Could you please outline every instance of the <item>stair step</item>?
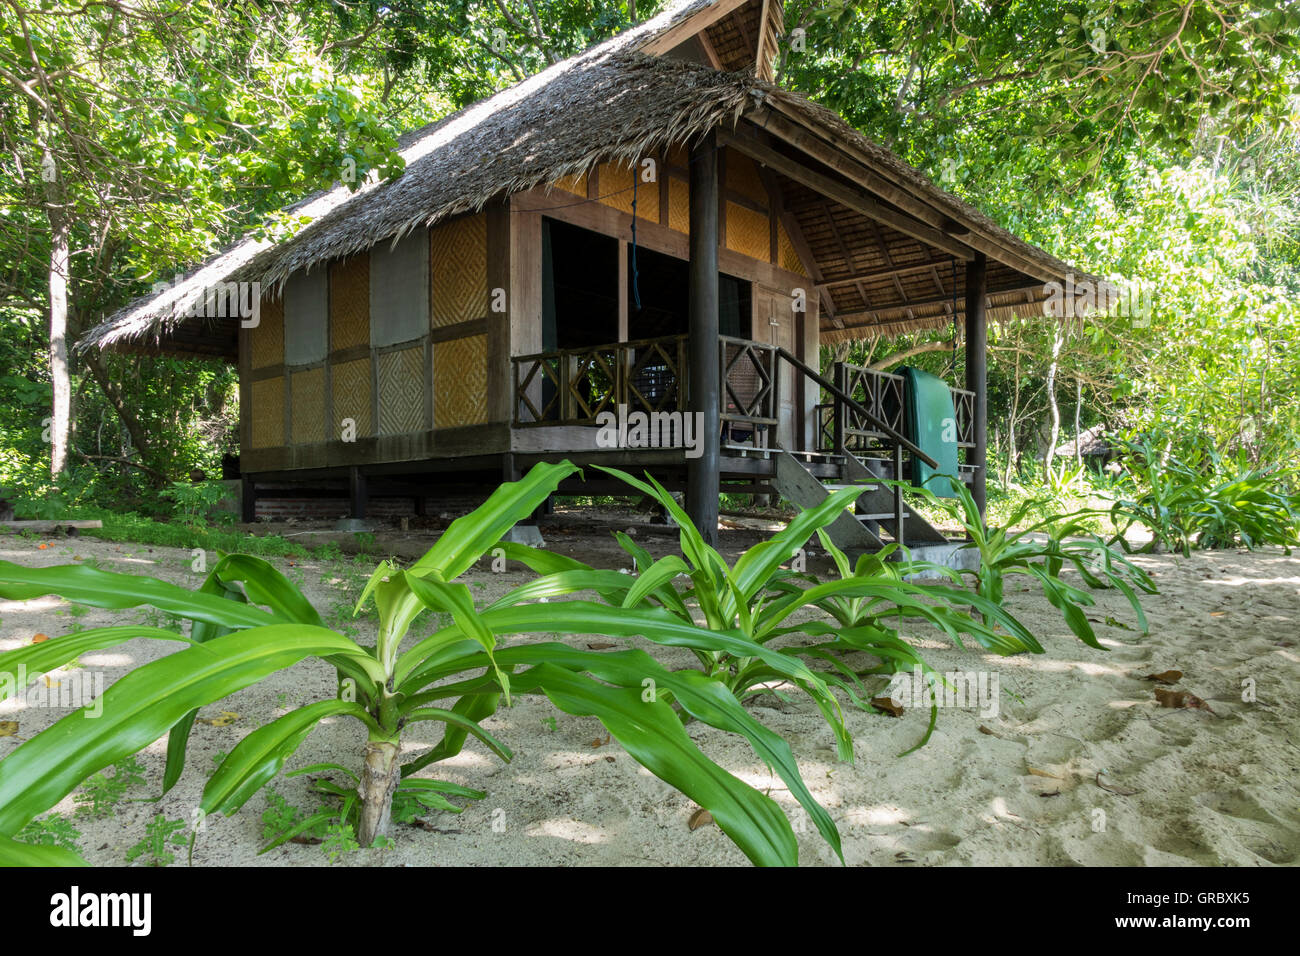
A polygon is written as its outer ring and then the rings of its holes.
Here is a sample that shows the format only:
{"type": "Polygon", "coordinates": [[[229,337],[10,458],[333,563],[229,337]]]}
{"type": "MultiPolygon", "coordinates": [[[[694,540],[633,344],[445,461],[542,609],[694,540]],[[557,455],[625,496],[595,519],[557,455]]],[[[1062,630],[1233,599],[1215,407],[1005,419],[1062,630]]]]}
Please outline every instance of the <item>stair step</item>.
{"type": "MultiPolygon", "coordinates": [[[[860,521],[894,521],[896,516],[893,512],[880,513],[858,514],[854,516],[860,521]]],[[[911,512],[904,511],[903,516],[905,520],[912,517],[911,512]]]]}

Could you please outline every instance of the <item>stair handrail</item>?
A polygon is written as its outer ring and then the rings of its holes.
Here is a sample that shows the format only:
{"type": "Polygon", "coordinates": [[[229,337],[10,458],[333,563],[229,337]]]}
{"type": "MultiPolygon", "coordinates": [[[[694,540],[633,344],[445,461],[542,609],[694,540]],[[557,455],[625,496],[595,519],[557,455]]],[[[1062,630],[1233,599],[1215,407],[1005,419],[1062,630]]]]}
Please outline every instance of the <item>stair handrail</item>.
{"type": "MultiPolygon", "coordinates": [[[[932,468],[939,468],[938,462],[838,387],[815,371],[781,346],[776,348],[778,355],[789,363],[797,370],[812,380],[853,411],[867,420],[883,434],[893,440],[895,444],[904,448],[932,468]]],[[[895,478],[901,479],[901,475],[896,475],[895,478]]]]}

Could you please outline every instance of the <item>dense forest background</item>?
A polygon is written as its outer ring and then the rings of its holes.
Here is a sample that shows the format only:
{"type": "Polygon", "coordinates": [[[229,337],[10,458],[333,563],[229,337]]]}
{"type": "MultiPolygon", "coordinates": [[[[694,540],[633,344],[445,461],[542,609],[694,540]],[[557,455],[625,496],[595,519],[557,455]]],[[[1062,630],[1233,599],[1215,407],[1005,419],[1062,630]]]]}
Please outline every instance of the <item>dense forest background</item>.
{"type": "MultiPolygon", "coordinates": [[[[1061,441],[1093,426],[1146,437],[1186,457],[1221,456],[1268,467],[1300,463],[1300,248],[1297,244],[1300,207],[1300,6],[1276,0],[1061,2],[1054,0],[787,0],[780,83],[819,100],[1012,230],[1086,270],[1131,282],[1151,305],[1149,316],[1099,314],[1072,325],[1025,318],[990,329],[990,437],[1000,484],[1061,482],[1072,465],[1050,454],[1061,441]]],[[[398,173],[396,135],[475,101],[654,13],[663,3],[589,0],[501,0],[278,2],[0,0],[5,42],[0,48],[0,486],[53,509],[90,503],[149,508],[162,489],[197,470],[217,477],[222,453],[233,450],[238,397],[234,371],[220,364],[76,351],[78,337],[115,309],[252,228],[278,234],[302,225],[280,209],[324,186],[398,173]]],[[[859,343],[824,354],[870,364],[905,351],[935,371],[962,373],[949,330],[859,343]]]]}

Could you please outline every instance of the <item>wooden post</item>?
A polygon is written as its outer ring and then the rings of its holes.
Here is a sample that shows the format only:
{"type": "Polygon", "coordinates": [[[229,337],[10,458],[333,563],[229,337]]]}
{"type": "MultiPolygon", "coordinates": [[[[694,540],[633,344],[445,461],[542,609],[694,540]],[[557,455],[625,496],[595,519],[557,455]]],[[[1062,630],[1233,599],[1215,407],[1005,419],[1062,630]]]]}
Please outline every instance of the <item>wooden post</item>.
{"type": "Polygon", "coordinates": [[[256,484],[250,477],[241,477],[241,500],[242,522],[250,524],[256,522],[256,484]]]}
{"type": "Polygon", "coordinates": [[[689,368],[689,411],[700,414],[703,426],[698,438],[701,444],[699,457],[688,458],[686,503],[688,515],[707,543],[716,544],[720,486],[720,451],[721,403],[719,357],[719,289],[718,268],[719,212],[718,166],[716,134],[711,131],[692,148],[689,163],[689,368]]]}
{"type": "Polygon", "coordinates": [[[966,295],[965,312],[966,388],[974,393],[973,406],[973,421],[974,443],[970,463],[975,466],[971,491],[982,517],[986,509],[987,433],[987,387],[986,260],[984,253],[977,253],[974,259],[966,264],[966,295]]]}
{"type": "Polygon", "coordinates": [[[368,497],[366,477],[357,466],[352,466],[349,470],[350,517],[358,520],[366,518],[366,514],[368,497]]]}

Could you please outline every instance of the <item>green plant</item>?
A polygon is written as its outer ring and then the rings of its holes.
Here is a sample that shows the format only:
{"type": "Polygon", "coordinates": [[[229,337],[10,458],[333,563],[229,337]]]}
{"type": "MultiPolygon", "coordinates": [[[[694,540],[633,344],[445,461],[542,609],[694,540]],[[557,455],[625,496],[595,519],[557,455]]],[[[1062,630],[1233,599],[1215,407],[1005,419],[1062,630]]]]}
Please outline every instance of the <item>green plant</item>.
{"type": "MultiPolygon", "coordinates": [[[[1005,528],[986,527],[971,493],[964,483],[949,477],[957,497],[940,499],[927,489],[912,489],[961,524],[970,540],[962,548],[978,552],[978,567],[961,572],[974,578],[975,592],[993,605],[1002,604],[1007,577],[1024,575],[1034,579],[1051,605],[1061,611],[1070,630],[1087,645],[1103,650],[1082,607],[1095,604],[1091,594],[1060,579],[1064,566],[1072,566],[1090,589],[1116,588],[1126,596],[1144,633],[1149,629],[1137,592],[1156,593],[1156,586],[1148,574],[1087,529],[1087,521],[1099,513],[1092,509],[1043,519],[1011,531],[1036,504],[1032,501],[1023,502],[1008,516],[1005,528]]],[[[1026,648],[1040,653],[1042,647],[1026,648]]]]}
{"type": "MultiPolygon", "coordinates": [[[[699,641],[700,629],[684,631],[680,644],[694,652],[705,674],[738,700],[776,692],[770,685],[787,682],[801,689],[818,707],[836,738],[840,759],[852,762],[852,742],[830,685],[844,690],[859,706],[866,707],[858,675],[841,658],[856,653],[874,654],[898,668],[928,671],[928,665],[894,630],[880,625],[881,616],[906,616],[926,621],[959,642],[963,632],[1004,653],[1038,647],[1030,633],[1000,606],[958,589],[910,583],[884,569],[884,562],[866,557],[854,569],[836,548],[841,579],[823,583],[808,575],[796,575],[783,567],[815,532],[827,543],[823,530],[861,493],[853,488],[838,489],[817,506],[797,513],[784,529],[745,552],[731,567],[703,538],[667,490],[650,476],[645,483],[617,469],[603,469],[659,503],[679,525],[682,554],[656,560],[622,532],[615,535],[638,569],[635,577],[595,570],[577,561],[518,545],[505,545],[506,554],[545,576],[527,586],[537,595],[555,595],[590,588],[626,613],[637,607],[651,608],[686,625],[694,622],[697,612],[707,623],[711,640],[699,641]],[[1011,633],[1002,634],[943,603],[959,600],[962,606],[973,602],[1011,633]],[[814,645],[774,646],[773,642],[799,634],[829,639],[814,645]],[[835,625],[806,617],[807,609],[822,609],[836,619],[835,625]],[[689,586],[680,593],[672,582],[680,576],[687,579],[689,586]],[[830,671],[811,671],[809,662],[830,665],[830,671]],[[812,585],[802,588],[793,582],[800,577],[812,585]]],[[[810,808],[810,816],[819,826],[823,824],[810,808]]]]}
{"type": "Polygon", "coordinates": [[[26,843],[38,845],[60,847],[74,853],[77,849],[77,841],[81,834],[73,825],[68,817],[57,813],[33,819],[18,833],[18,839],[26,843]]]}
{"type": "MultiPolygon", "coordinates": [[[[182,650],[135,669],[114,683],[102,697],[103,714],[92,722],[71,714],[0,759],[0,836],[8,837],[75,788],[83,779],[169,733],[163,791],[173,786],[182,772],[189,733],[198,709],[308,658],[320,658],[337,669],[339,697],[304,705],[256,729],[238,743],[206,784],[200,807],[206,815],[234,813],[276,774],[323,718],[351,716],[366,731],[357,789],[360,813],[356,839],[367,846],[390,829],[393,794],[406,777],[461,750],[470,735],[506,761],[511,751],[480,724],[516,694],[544,694],[564,713],[596,717],[635,760],[710,811],[720,827],[755,863],[797,863],[797,844],[790,824],[775,802],[714,764],[690,741],[673,706],[715,727],[744,736],[808,810],[838,853],[838,832],[804,785],[788,745],[702,674],[669,672],[643,651],[596,653],[549,642],[498,647],[498,636],[559,631],[645,637],[655,643],[713,648],[742,658],[774,656],[736,633],[714,633],[654,609],[617,609],[587,601],[528,603],[537,593],[526,584],[483,610],[459,577],[576,469],[565,464],[536,466],[522,480],[500,486],[482,507],[452,523],[425,556],[405,570],[388,560],[375,570],[358,604],[373,600],[379,616],[377,643],[370,647],[328,629],[302,593],[264,560],[231,554],[218,561],[196,592],[149,578],[67,566],[34,569],[0,561],[0,596],[19,601],[54,593],[74,602],[118,610],[146,605],[191,621],[190,633],[133,624],[89,630],[0,654],[0,669],[39,675],[82,653],[138,637],[182,643],[182,650]],[[426,720],[444,725],[441,743],[404,764],[399,761],[403,727],[426,720]],[[450,623],[404,649],[401,644],[419,617],[429,610],[450,615],[450,623]]],[[[783,656],[780,671],[811,684],[818,680],[804,665],[783,656]]],[[[10,838],[0,852],[31,860],[33,850],[16,850],[10,838]]]]}
{"type": "Polygon", "coordinates": [[[218,506],[226,496],[227,492],[223,484],[216,481],[186,482],[172,482],[170,488],[161,492],[162,496],[174,502],[173,517],[189,525],[199,525],[210,515],[216,512],[218,506]]]}
{"type": "Polygon", "coordinates": [[[169,820],[162,814],[157,814],[151,823],[146,826],[146,836],[139,842],[127,850],[125,857],[126,862],[131,863],[143,857],[148,865],[158,867],[170,865],[175,859],[169,847],[182,845],[188,841],[183,832],[186,828],[186,823],[181,820],[169,820]]]}
{"type": "Polygon", "coordinates": [[[1255,547],[1272,544],[1289,549],[1299,544],[1297,529],[1300,525],[1300,496],[1285,489],[1295,478],[1280,470],[1253,467],[1242,461],[1226,462],[1218,453],[1193,451],[1195,462],[1185,459],[1168,447],[1169,439],[1163,451],[1155,449],[1150,441],[1123,441],[1125,476],[1110,512],[1117,532],[1113,540],[1129,550],[1128,534],[1136,523],[1145,527],[1153,537],[1141,550],[1179,549],[1186,557],[1193,548],[1255,547]]]}
{"type": "Polygon", "coordinates": [[[75,815],[93,818],[101,818],[111,815],[117,804],[121,802],[128,790],[143,785],[143,767],[132,757],[115,764],[112,775],[102,772],[96,773],[85,780],[83,789],[74,795],[75,815]]]}

